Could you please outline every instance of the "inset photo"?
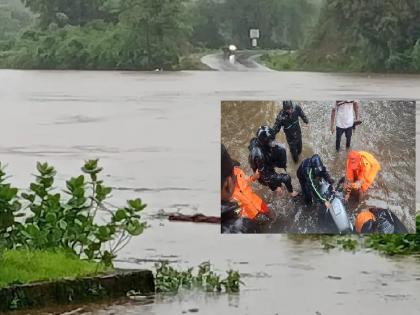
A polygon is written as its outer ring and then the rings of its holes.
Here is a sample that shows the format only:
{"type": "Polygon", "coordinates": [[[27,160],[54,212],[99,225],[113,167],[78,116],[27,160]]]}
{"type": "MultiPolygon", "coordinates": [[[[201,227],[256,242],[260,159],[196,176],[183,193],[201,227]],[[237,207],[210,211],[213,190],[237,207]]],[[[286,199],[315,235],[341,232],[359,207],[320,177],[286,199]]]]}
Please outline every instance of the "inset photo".
{"type": "Polygon", "coordinates": [[[269,101],[223,101],[221,107],[221,233],[265,233],[330,234],[369,233],[390,234],[415,233],[416,194],[415,175],[415,139],[416,135],[415,116],[415,101],[361,100],[352,99],[327,101],[297,101],[291,100],[269,101]]]}

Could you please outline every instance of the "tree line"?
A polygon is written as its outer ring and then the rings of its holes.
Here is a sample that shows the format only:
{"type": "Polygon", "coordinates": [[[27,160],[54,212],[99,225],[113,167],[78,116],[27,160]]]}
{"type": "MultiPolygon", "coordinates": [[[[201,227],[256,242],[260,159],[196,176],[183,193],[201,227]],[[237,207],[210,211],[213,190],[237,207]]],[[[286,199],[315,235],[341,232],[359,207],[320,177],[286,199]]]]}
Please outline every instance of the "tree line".
{"type": "MultiPolygon", "coordinates": [[[[147,69],[162,68],[171,69],[177,65],[181,56],[186,55],[198,49],[217,49],[232,43],[241,48],[248,48],[250,44],[248,35],[249,29],[255,27],[261,30],[260,46],[266,48],[279,48],[296,49],[302,46],[308,26],[315,20],[313,12],[318,6],[311,0],[166,0],[22,0],[21,11],[30,12],[31,23],[16,25],[14,37],[0,38],[1,59],[4,66],[22,68],[128,69],[147,69]]],[[[9,2],[18,5],[19,0],[0,0],[9,2]]]]}
{"type": "Polygon", "coordinates": [[[310,41],[300,53],[299,58],[300,63],[317,64],[333,64],[343,69],[350,69],[358,71],[401,72],[420,72],[420,0],[382,0],[366,1],[326,0],[317,25],[310,37],[310,41]]]}
{"type": "Polygon", "coordinates": [[[248,33],[250,28],[259,28],[261,35],[259,46],[263,49],[278,49],[297,50],[297,60],[300,65],[316,65],[339,70],[416,72],[420,71],[420,0],[376,0],[370,1],[322,0],[113,0],[0,0],[0,66],[13,68],[136,69],[144,70],[157,68],[176,69],[181,57],[203,49],[218,49],[233,43],[241,49],[250,48],[250,42],[248,33]]]}

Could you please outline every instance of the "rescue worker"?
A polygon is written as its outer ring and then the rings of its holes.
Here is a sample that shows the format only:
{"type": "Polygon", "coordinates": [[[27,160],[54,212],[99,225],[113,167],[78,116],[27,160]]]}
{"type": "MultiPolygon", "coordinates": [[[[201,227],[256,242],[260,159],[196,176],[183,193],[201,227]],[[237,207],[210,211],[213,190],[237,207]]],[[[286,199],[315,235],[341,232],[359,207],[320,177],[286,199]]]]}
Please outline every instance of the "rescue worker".
{"type": "Polygon", "coordinates": [[[374,233],[389,234],[408,233],[406,228],[398,218],[397,216],[387,209],[377,208],[370,208],[363,210],[357,215],[355,223],[355,229],[357,233],[374,233]]]}
{"type": "Polygon", "coordinates": [[[290,152],[295,163],[297,163],[300,155],[302,151],[302,137],[300,125],[299,121],[299,117],[303,120],[305,124],[309,125],[309,122],[301,107],[298,105],[293,105],[292,101],[283,101],[283,108],[278,115],[275,122],[273,127],[275,135],[283,128],[289,147],[290,152]]]}
{"type": "Polygon", "coordinates": [[[379,163],[370,153],[363,151],[350,151],[347,158],[346,167],[346,174],[345,197],[345,201],[349,201],[348,200],[352,191],[356,193],[359,203],[373,182],[377,174],[381,168],[379,163]]]}
{"type": "Polygon", "coordinates": [[[329,201],[324,198],[320,193],[317,188],[319,180],[322,178],[332,185],[334,181],[330,176],[319,155],[315,154],[313,156],[302,161],[297,171],[297,176],[299,180],[303,196],[307,205],[312,205],[314,197],[323,203],[327,208],[331,208],[329,201]]]}
{"type": "Polygon", "coordinates": [[[257,233],[257,224],[251,220],[239,216],[240,209],[236,202],[231,201],[236,182],[236,177],[234,173],[234,165],[232,160],[223,143],[221,146],[221,229],[222,233],[257,233]]]}
{"type": "Polygon", "coordinates": [[[234,173],[236,177],[236,183],[235,188],[233,194],[233,199],[238,202],[241,210],[239,215],[243,218],[247,218],[255,221],[260,224],[266,224],[272,222],[275,218],[274,212],[270,211],[267,205],[257,194],[252,191],[251,185],[254,181],[258,179],[260,175],[258,171],[252,176],[246,176],[245,174],[239,166],[239,162],[234,161],[235,166],[234,169],[234,173]]]}
{"type": "Polygon", "coordinates": [[[274,142],[275,136],[273,129],[267,126],[261,126],[258,130],[255,138],[252,139],[249,146],[249,162],[251,167],[254,172],[258,171],[260,175],[258,180],[262,185],[267,186],[273,191],[275,191],[279,194],[283,194],[282,183],[286,186],[287,190],[292,197],[296,197],[298,193],[293,190],[291,178],[288,174],[284,173],[279,174],[275,172],[275,167],[286,169],[287,161],[286,151],[284,147],[274,142]]]}

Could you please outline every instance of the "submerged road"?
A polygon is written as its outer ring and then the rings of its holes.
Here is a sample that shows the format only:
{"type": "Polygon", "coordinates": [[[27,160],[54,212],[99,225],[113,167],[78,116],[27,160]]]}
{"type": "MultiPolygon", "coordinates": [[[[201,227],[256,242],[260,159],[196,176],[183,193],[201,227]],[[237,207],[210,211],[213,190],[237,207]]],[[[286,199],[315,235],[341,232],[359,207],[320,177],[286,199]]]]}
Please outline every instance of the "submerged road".
{"type": "Polygon", "coordinates": [[[145,218],[150,226],[143,235],[135,238],[118,256],[117,266],[131,268],[150,267],[155,260],[167,259],[182,267],[192,266],[209,259],[222,274],[227,267],[239,270],[246,285],[239,296],[214,296],[194,294],[158,300],[151,305],[131,304],[105,306],[86,310],[85,314],[179,314],[197,306],[202,314],[226,313],[235,314],[354,314],[355,309],[364,314],[373,315],[395,314],[403,310],[405,315],[420,314],[420,263],[414,259],[392,259],[365,252],[356,254],[333,251],[326,255],[316,242],[297,242],[280,235],[220,235],[220,226],[170,222],[156,215],[161,211],[219,215],[220,149],[220,101],[242,99],[263,100],[295,99],[300,100],[369,99],[420,99],[420,75],[347,74],[262,71],[204,71],[162,72],[18,71],[0,70],[0,131],[2,135],[0,146],[0,160],[6,164],[13,184],[25,189],[33,178],[36,161],[48,161],[56,166],[59,175],[56,182],[57,187],[64,187],[64,179],[77,175],[84,160],[99,157],[104,168],[105,184],[114,187],[112,204],[123,205],[126,199],[140,197],[147,203],[145,218]]]}
{"type": "Polygon", "coordinates": [[[232,64],[229,60],[224,59],[223,53],[217,53],[205,56],[200,61],[205,64],[209,67],[214,70],[221,71],[274,71],[256,62],[260,56],[261,56],[262,52],[254,51],[238,51],[236,54],[236,62],[232,64]]]}

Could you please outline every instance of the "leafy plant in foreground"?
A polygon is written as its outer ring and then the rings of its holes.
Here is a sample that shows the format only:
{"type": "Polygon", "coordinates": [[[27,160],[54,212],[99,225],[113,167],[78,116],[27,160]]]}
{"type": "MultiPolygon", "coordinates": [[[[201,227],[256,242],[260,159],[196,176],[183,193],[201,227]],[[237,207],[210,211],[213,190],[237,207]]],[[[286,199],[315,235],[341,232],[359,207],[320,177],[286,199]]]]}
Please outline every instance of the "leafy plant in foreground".
{"type": "Polygon", "coordinates": [[[129,200],[126,206],[116,209],[111,209],[106,202],[113,190],[105,185],[99,178],[102,168],[98,166],[98,160],[91,160],[86,162],[82,168],[83,174],[66,181],[66,190],[62,193],[57,192],[53,186],[55,180],[56,172],[54,168],[46,163],[37,163],[37,169],[38,173],[34,182],[30,184],[29,191],[20,195],[26,203],[24,209],[29,209],[29,213],[20,224],[14,219],[21,215],[19,212],[22,206],[18,199],[18,190],[5,183],[5,174],[3,170],[0,171],[0,235],[5,247],[11,248],[22,247],[45,250],[54,249],[62,249],[70,251],[82,258],[87,258],[91,260],[98,260],[110,266],[118,251],[126,245],[132,236],[140,235],[144,231],[145,223],[140,221],[140,212],[147,206],[139,199],[129,200]]]}
{"type": "Polygon", "coordinates": [[[368,237],[367,242],[367,246],[375,249],[385,253],[389,255],[402,254],[416,254],[420,253],[420,215],[417,215],[416,220],[416,234],[412,234],[378,235],[372,235],[368,237]]]}
{"type": "Polygon", "coordinates": [[[190,289],[197,288],[210,292],[221,292],[223,288],[227,293],[238,292],[240,291],[240,284],[244,283],[241,281],[239,272],[231,270],[227,271],[227,277],[221,280],[221,276],[215,273],[211,270],[211,266],[209,262],[204,262],[198,266],[198,271],[196,275],[192,274],[194,268],[190,268],[186,271],[179,271],[172,267],[166,262],[160,262],[155,265],[156,269],[155,284],[157,292],[167,292],[174,293],[178,292],[180,288],[190,289]]]}
{"type": "Polygon", "coordinates": [[[18,193],[18,189],[13,187],[6,182],[7,177],[3,167],[0,162],[0,250],[6,247],[10,247],[10,244],[16,239],[17,235],[17,230],[19,223],[14,220],[22,214],[17,214],[21,208],[21,205],[17,197],[18,193]]]}

